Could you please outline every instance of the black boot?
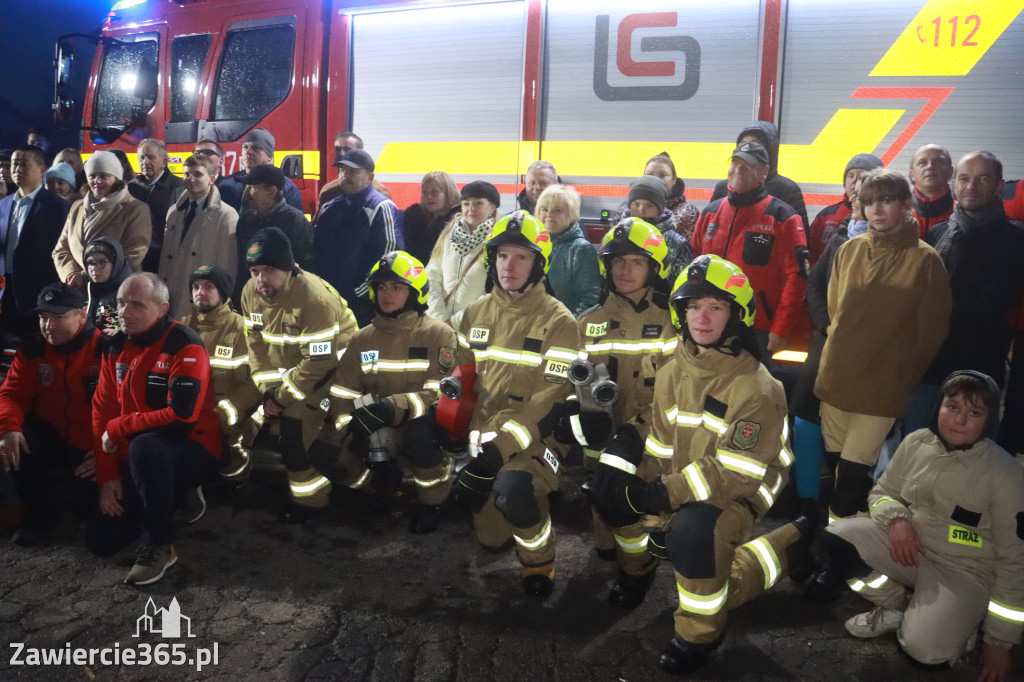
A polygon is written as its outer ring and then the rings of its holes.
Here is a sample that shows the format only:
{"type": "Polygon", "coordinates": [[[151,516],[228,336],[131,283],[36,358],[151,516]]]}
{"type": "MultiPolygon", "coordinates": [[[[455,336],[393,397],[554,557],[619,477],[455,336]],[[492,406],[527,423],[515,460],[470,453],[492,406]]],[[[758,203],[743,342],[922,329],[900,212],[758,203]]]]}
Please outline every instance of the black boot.
{"type": "Polygon", "coordinates": [[[855,547],[849,542],[826,530],[821,535],[821,546],[824,556],[822,568],[816,577],[805,587],[804,596],[812,601],[825,602],[837,600],[847,588],[847,580],[868,575],[871,571],[870,567],[861,559],[855,547]]]}
{"type": "Polygon", "coordinates": [[[390,511],[395,501],[395,496],[402,482],[402,469],[394,461],[385,463],[375,464],[372,468],[371,484],[373,489],[367,501],[367,510],[376,513],[381,513],[390,511]]]}
{"type": "Polygon", "coordinates": [[[787,563],[789,570],[789,576],[794,582],[801,583],[806,582],[814,572],[814,563],[811,548],[816,524],[814,517],[801,515],[792,522],[800,533],[800,538],[786,548],[787,563]]]}
{"type": "Polygon", "coordinates": [[[660,654],[658,663],[662,669],[672,674],[681,676],[690,674],[702,667],[710,654],[721,642],[720,640],[710,644],[695,644],[687,642],[676,635],[670,641],[660,654]]]}
{"type": "Polygon", "coordinates": [[[441,505],[433,506],[425,505],[421,505],[410,520],[408,528],[409,532],[415,534],[425,534],[433,532],[439,527],[443,510],[441,505]]]}
{"type": "Polygon", "coordinates": [[[647,574],[640,576],[629,576],[620,572],[615,586],[610,591],[608,601],[610,606],[618,608],[635,608],[643,602],[653,582],[656,570],[652,569],[647,574]]]}

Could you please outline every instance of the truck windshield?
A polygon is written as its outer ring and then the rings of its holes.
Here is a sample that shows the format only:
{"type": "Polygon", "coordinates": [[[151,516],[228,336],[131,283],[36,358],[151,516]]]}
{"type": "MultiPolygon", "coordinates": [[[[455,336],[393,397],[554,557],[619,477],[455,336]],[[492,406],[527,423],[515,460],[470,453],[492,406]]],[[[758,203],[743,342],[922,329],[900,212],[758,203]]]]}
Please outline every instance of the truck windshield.
{"type": "Polygon", "coordinates": [[[261,119],[284,100],[291,88],[295,32],[293,25],[276,25],[231,31],[227,36],[219,69],[210,119],[215,120],[261,119]]]}
{"type": "Polygon", "coordinates": [[[210,33],[176,37],[171,43],[171,122],[196,121],[196,109],[200,86],[211,42],[210,33]]]}
{"type": "Polygon", "coordinates": [[[158,45],[158,33],[118,36],[118,42],[107,44],[104,49],[99,86],[96,91],[93,119],[93,125],[100,128],[127,125],[133,120],[135,111],[144,103],[135,94],[136,83],[141,69],[144,65],[155,71],[157,67],[159,50],[158,45]]]}

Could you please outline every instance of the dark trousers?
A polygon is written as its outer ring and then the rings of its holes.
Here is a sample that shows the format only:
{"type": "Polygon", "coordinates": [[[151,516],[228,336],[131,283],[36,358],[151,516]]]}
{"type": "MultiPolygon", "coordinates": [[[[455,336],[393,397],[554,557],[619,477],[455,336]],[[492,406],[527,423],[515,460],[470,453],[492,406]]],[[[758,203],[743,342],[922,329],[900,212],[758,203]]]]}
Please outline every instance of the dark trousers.
{"type": "Polygon", "coordinates": [[[172,511],[180,504],[187,490],[201,484],[215,472],[216,458],[195,441],[152,433],[145,433],[132,438],[129,447],[129,463],[121,467],[124,495],[121,503],[124,510],[121,515],[114,517],[98,514],[92,520],[86,534],[86,546],[97,555],[109,555],[130,544],[143,532],[147,544],[166,545],[174,543],[175,533],[172,511]]]}
{"type": "Polygon", "coordinates": [[[98,490],[94,481],[75,476],[74,469],[83,462],[85,453],[64,441],[53,426],[41,420],[29,417],[23,425],[22,431],[31,452],[22,453],[19,470],[11,473],[19,497],[35,519],[53,518],[66,508],[85,519],[97,508],[98,490]]]}

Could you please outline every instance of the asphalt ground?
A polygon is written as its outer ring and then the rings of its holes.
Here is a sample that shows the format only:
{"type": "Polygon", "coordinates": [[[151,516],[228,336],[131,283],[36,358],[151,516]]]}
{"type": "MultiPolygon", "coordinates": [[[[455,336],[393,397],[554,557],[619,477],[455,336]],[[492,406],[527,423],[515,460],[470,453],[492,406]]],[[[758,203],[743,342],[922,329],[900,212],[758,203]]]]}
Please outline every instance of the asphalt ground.
{"type": "MultiPolygon", "coordinates": [[[[489,554],[474,543],[467,514],[452,507],[438,532],[421,537],[405,530],[414,504],[403,494],[389,512],[369,512],[361,495],[336,490],[334,504],[314,522],[300,526],[280,525],[274,515],[285,494],[284,474],[275,466],[260,466],[243,495],[231,498],[224,490],[209,490],[210,508],[203,520],[180,530],[177,545],[180,560],[159,583],[137,589],[121,583],[135,555],[129,549],[110,559],[96,559],[82,547],[80,522],[66,517],[43,547],[25,548],[0,540],[0,680],[138,680],[459,682],[498,681],[632,682],[672,679],[657,668],[657,655],[671,636],[676,593],[671,568],[663,563],[645,603],[633,611],[612,610],[605,602],[616,570],[593,553],[589,531],[589,509],[579,491],[582,470],[569,470],[551,508],[558,544],[555,593],[542,602],[522,594],[514,553],[489,554]],[[14,665],[11,659],[23,643],[18,660],[31,663],[29,649],[132,649],[136,665],[84,660],[58,665],[14,665]],[[158,610],[179,603],[183,636],[174,639],[140,628],[150,597],[158,610]],[[139,665],[148,644],[151,657],[160,651],[187,664],[139,665]],[[188,661],[215,651],[218,658],[199,670],[188,661]]],[[[865,642],[846,635],[842,621],[869,606],[852,592],[826,606],[805,601],[787,578],[757,600],[731,613],[727,639],[693,680],[931,681],[972,680],[977,676],[977,661],[943,672],[918,672],[897,651],[893,634],[865,642]]],[[[786,520],[769,517],[758,530],[764,531],[786,520]]],[[[1013,679],[1022,679],[1019,653],[1013,679]]]]}

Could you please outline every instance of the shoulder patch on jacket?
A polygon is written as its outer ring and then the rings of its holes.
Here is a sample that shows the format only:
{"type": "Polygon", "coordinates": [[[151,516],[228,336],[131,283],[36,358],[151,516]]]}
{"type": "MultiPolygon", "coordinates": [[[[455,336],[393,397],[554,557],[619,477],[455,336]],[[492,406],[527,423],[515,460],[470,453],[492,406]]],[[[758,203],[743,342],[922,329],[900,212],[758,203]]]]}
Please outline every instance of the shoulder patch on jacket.
{"type": "Polygon", "coordinates": [[[737,447],[743,449],[749,449],[754,447],[757,443],[761,427],[758,423],[751,421],[741,421],[736,424],[733,437],[733,444],[737,447]]]}
{"type": "Polygon", "coordinates": [[[443,346],[439,348],[438,355],[438,363],[442,369],[442,374],[446,371],[450,370],[454,367],[455,359],[455,347],[443,346]]]}

